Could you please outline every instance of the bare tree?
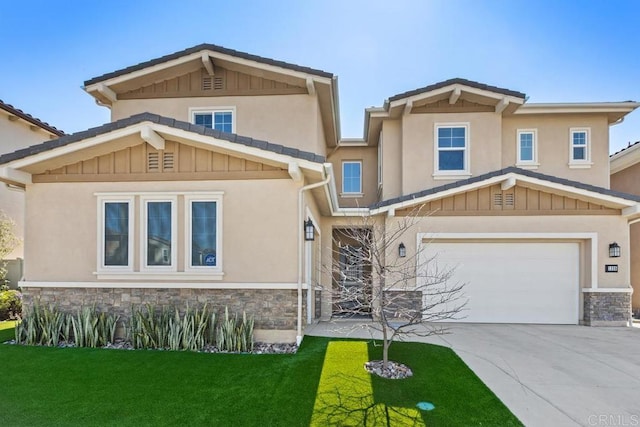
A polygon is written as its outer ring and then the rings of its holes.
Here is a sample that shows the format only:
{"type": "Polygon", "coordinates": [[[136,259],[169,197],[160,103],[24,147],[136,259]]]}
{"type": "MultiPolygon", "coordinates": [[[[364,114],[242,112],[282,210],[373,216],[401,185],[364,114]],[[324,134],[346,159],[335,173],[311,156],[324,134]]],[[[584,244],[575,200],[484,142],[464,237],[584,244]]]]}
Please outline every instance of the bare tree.
{"type": "Polygon", "coordinates": [[[392,218],[364,216],[359,221],[334,230],[332,241],[333,262],[331,267],[333,308],[334,316],[354,319],[371,317],[372,322],[363,322],[364,326],[381,334],[383,344],[383,370],[388,369],[388,351],[393,341],[401,341],[412,336],[424,337],[447,332],[446,325],[437,322],[461,318],[465,303],[462,298],[463,283],[452,281],[453,267],[439,268],[436,254],[427,253],[428,244],[419,244],[415,250],[407,250],[404,242],[415,241],[417,231],[428,216],[422,215],[417,209],[392,218]]]}

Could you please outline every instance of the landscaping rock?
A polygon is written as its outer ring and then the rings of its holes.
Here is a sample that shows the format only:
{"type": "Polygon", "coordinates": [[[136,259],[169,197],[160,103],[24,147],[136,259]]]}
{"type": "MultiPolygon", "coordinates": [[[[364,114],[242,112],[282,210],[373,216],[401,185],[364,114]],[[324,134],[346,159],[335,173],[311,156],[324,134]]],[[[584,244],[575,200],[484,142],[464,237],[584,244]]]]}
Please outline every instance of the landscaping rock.
{"type": "Polygon", "coordinates": [[[391,361],[387,362],[387,368],[383,369],[383,360],[372,361],[366,362],[364,366],[365,370],[371,374],[374,374],[387,379],[404,379],[412,376],[413,374],[411,369],[405,365],[397,362],[391,361]]]}

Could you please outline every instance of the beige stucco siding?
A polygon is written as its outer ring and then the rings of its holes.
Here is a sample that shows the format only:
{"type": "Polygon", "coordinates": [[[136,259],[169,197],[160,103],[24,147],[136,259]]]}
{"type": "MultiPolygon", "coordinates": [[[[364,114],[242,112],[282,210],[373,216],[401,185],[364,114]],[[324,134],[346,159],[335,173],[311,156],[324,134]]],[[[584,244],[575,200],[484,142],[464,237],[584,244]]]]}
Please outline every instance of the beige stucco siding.
{"type": "Polygon", "coordinates": [[[321,123],[319,118],[317,98],[309,95],[276,95],[268,96],[208,97],[122,100],[114,103],[111,110],[113,122],[139,113],[149,112],[183,121],[192,122],[190,108],[235,108],[235,133],[241,135],[264,140],[274,143],[315,153],[325,155],[325,142],[320,136],[321,123]]]}
{"type": "Polygon", "coordinates": [[[327,160],[332,163],[336,180],[336,187],[339,197],[339,203],[341,207],[365,207],[377,201],[377,147],[352,147],[344,146],[337,149],[327,160]],[[362,197],[355,197],[342,193],[343,175],[343,171],[342,166],[344,161],[360,161],[362,164],[362,197]]]}
{"type": "Polygon", "coordinates": [[[463,113],[453,114],[440,113],[436,114],[411,114],[403,117],[402,124],[402,194],[408,194],[457,180],[442,180],[434,179],[435,135],[435,125],[455,125],[464,124],[468,125],[469,168],[472,175],[478,175],[500,169],[501,131],[501,116],[494,113],[463,113]]]}
{"type": "Polygon", "coordinates": [[[382,127],[382,136],[380,140],[382,144],[382,189],[381,200],[385,200],[393,198],[402,194],[402,129],[400,120],[384,120],[382,127]]]}
{"type": "MultiPolygon", "coordinates": [[[[632,305],[635,311],[640,309],[640,223],[630,224],[630,249],[631,277],[631,283],[634,288],[634,292],[632,296],[632,305]]],[[[640,163],[636,164],[611,175],[610,179],[611,183],[611,189],[632,194],[640,195],[640,163]]]]}
{"type": "MultiPolygon", "coordinates": [[[[49,140],[50,134],[39,128],[35,130],[31,129],[32,125],[20,120],[10,121],[7,114],[2,110],[0,110],[0,154],[8,153],[23,148],[49,140]]],[[[24,193],[20,190],[10,189],[4,183],[0,182],[0,210],[4,211],[15,223],[15,233],[22,240],[24,236],[24,193]]],[[[7,259],[23,258],[24,253],[22,244],[8,255],[7,259]]]]}
{"type": "MultiPolygon", "coordinates": [[[[155,192],[222,191],[222,267],[224,274],[222,282],[239,283],[294,283],[297,279],[296,261],[298,229],[297,210],[297,188],[292,180],[231,181],[95,183],[33,184],[27,188],[27,223],[25,279],[29,281],[96,281],[98,218],[96,192],[155,192]],[[278,250],[272,250],[277,241],[278,250]]],[[[185,249],[184,201],[178,196],[178,222],[176,231],[178,236],[178,271],[184,267],[185,249]]],[[[134,231],[134,265],[138,270],[140,263],[140,216],[137,211],[134,231]]],[[[184,282],[190,279],[182,277],[175,282],[184,282]]],[[[139,212],[139,197],[134,205],[139,212]]]]}
{"type": "Polygon", "coordinates": [[[578,181],[602,187],[609,188],[609,169],[608,165],[609,145],[609,127],[606,115],[596,115],[592,114],[578,115],[565,114],[559,115],[534,115],[515,115],[503,117],[503,127],[502,168],[516,165],[517,149],[517,142],[516,137],[518,129],[533,129],[537,130],[538,146],[537,150],[539,167],[535,170],[541,173],[578,181]],[[588,128],[590,132],[590,155],[593,165],[585,169],[569,168],[570,150],[570,128],[588,128]]]}

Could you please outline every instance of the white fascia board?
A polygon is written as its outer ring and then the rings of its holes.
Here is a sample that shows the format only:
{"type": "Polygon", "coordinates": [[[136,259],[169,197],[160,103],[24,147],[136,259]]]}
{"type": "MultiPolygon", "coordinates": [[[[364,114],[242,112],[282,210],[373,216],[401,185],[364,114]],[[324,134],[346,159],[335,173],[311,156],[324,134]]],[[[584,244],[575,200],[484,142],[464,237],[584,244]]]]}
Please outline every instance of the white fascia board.
{"type": "Polygon", "coordinates": [[[640,103],[632,102],[603,102],[599,103],[526,103],[516,110],[513,114],[539,114],[562,113],[599,113],[622,112],[630,112],[639,107],[640,103]]]}
{"type": "Polygon", "coordinates": [[[507,174],[494,177],[481,181],[469,184],[421,197],[378,208],[370,210],[372,215],[389,211],[391,209],[401,209],[443,198],[457,194],[500,183],[505,183],[508,185],[514,181],[533,184],[537,186],[544,187],[560,191],[596,201],[615,205],[619,208],[623,208],[635,206],[637,202],[613,196],[596,193],[591,191],[547,181],[518,174],[512,172],[507,174]]]}
{"type": "Polygon", "coordinates": [[[640,203],[636,203],[635,205],[628,207],[622,209],[622,215],[625,216],[634,216],[640,214],[640,203]]]}
{"type": "Polygon", "coordinates": [[[632,166],[640,162],[640,144],[636,144],[610,157],[610,173],[613,174],[632,166]]]}
{"type": "Polygon", "coordinates": [[[116,139],[140,133],[143,127],[150,124],[148,123],[139,123],[126,128],[116,130],[103,134],[80,141],[74,142],[67,145],[55,148],[33,155],[7,163],[6,166],[18,169],[37,163],[61,156],[80,150],[93,147],[116,139]]]}
{"type": "Polygon", "coordinates": [[[205,49],[204,50],[196,52],[139,70],[101,81],[85,87],[85,91],[89,92],[97,90],[99,83],[107,87],[121,83],[172,67],[180,65],[184,63],[196,60],[202,61],[203,55],[207,55],[212,58],[216,58],[262,70],[299,78],[305,81],[308,76],[312,76],[313,80],[320,83],[331,84],[331,79],[302,72],[245,59],[205,49]]]}

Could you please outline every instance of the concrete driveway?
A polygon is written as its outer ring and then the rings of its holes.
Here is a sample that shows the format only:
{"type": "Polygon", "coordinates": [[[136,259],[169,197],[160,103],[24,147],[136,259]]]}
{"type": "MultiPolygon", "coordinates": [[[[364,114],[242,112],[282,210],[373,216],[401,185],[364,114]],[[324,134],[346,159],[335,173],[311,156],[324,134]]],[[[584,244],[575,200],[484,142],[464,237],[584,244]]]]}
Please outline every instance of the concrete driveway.
{"type": "MultiPolygon", "coordinates": [[[[414,340],[451,347],[465,362],[526,426],[640,426],[640,328],[600,328],[577,326],[455,324],[450,327],[450,334],[414,340]]],[[[364,329],[351,330],[346,322],[335,323],[321,323],[310,327],[307,332],[311,335],[344,336],[347,330],[352,337],[370,337],[364,329]]]]}

